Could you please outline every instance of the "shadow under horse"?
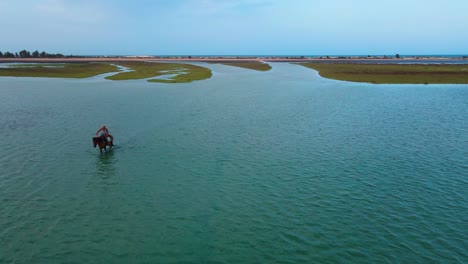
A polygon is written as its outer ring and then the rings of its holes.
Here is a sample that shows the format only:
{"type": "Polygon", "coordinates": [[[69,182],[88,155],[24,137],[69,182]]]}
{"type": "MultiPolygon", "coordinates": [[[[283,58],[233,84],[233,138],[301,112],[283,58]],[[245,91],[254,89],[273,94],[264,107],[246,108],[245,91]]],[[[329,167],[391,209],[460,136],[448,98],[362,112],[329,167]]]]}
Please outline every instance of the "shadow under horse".
{"type": "Polygon", "coordinates": [[[104,136],[94,137],[93,138],[93,144],[95,149],[97,145],[99,147],[101,155],[102,153],[103,148],[107,153],[107,147],[108,145],[110,150],[114,146],[113,143],[113,137],[110,135],[106,136],[108,137],[106,141],[106,139],[104,136]]]}

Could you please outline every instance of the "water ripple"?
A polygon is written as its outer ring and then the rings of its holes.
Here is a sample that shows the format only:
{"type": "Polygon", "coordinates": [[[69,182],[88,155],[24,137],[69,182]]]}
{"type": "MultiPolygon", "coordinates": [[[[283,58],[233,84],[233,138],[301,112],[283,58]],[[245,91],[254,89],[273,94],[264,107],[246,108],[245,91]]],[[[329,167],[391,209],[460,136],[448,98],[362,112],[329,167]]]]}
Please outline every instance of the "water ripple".
{"type": "Polygon", "coordinates": [[[0,262],[35,263],[39,262],[102,263],[126,262],[307,263],[362,262],[437,262],[464,263],[468,260],[466,224],[468,220],[467,165],[466,86],[378,86],[344,83],[324,80],[302,67],[284,64],[274,65],[272,73],[257,73],[219,65],[211,65],[217,75],[203,83],[176,85],[118,82],[47,80],[0,81],[0,215],[0,262]],[[116,137],[118,147],[102,155],[90,144],[94,129],[106,122],[116,137]]]}

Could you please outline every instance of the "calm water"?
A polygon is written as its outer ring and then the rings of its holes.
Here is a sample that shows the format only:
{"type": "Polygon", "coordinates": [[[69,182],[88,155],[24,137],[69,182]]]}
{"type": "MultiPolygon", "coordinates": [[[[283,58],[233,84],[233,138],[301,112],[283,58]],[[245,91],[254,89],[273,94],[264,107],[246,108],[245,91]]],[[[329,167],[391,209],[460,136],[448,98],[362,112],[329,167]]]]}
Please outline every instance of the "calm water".
{"type": "Polygon", "coordinates": [[[210,65],[214,72],[213,79],[189,84],[158,84],[141,81],[106,81],[99,77],[82,80],[27,78],[0,78],[0,263],[331,263],[335,262],[468,263],[468,85],[376,85],[351,83],[322,79],[314,71],[295,65],[277,63],[271,72],[262,73],[220,65],[210,65]],[[91,137],[104,122],[115,137],[117,148],[103,156],[92,146],[91,137]]]}

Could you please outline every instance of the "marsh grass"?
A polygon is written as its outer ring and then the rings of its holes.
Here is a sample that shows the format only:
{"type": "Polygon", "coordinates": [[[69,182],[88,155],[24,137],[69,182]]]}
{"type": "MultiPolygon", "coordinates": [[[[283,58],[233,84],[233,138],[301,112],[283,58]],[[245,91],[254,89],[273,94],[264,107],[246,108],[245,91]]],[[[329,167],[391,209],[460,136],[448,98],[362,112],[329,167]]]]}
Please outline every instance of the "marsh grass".
{"type": "Polygon", "coordinates": [[[195,65],[188,64],[184,64],[182,69],[179,70],[175,73],[181,73],[168,79],[153,79],[147,80],[150,82],[177,83],[184,83],[206,79],[211,78],[212,74],[211,70],[207,68],[195,65]]]}
{"type": "Polygon", "coordinates": [[[298,63],[298,64],[318,71],[320,76],[331,79],[356,82],[363,82],[379,84],[468,84],[468,65],[440,64],[436,65],[408,64],[345,64],[323,63],[298,63]]]}
{"type": "Polygon", "coordinates": [[[260,71],[268,71],[272,69],[272,68],[269,64],[257,61],[250,61],[246,62],[224,62],[219,64],[237,67],[255,70],[260,71]]]}
{"type": "Polygon", "coordinates": [[[58,67],[62,68],[66,65],[63,63],[20,63],[16,64],[12,64],[8,65],[8,67],[13,68],[30,67],[58,67]]]}
{"type": "Polygon", "coordinates": [[[101,74],[112,72],[117,72],[118,68],[114,66],[107,63],[67,63],[63,64],[29,64],[32,66],[27,66],[25,67],[22,65],[18,67],[19,64],[13,65],[13,67],[4,68],[0,68],[0,76],[23,77],[37,77],[60,78],[85,78],[95,76],[101,74]]]}
{"type": "Polygon", "coordinates": [[[211,71],[207,68],[189,64],[176,63],[130,62],[121,62],[117,64],[126,67],[132,70],[131,72],[124,72],[105,78],[112,80],[121,80],[144,79],[166,75],[179,73],[181,73],[168,79],[149,79],[148,82],[177,83],[188,82],[206,79],[210,78],[212,75],[211,71]]]}

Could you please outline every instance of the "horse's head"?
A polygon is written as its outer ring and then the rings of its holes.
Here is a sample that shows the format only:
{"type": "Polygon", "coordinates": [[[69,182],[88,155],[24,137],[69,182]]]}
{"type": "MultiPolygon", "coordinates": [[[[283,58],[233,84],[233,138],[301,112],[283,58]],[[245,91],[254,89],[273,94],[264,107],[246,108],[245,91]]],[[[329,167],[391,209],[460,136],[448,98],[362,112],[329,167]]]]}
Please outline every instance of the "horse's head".
{"type": "Polygon", "coordinates": [[[99,139],[101,138],[98,137],[93,137],[93,145],[95,149],[97,145],[99,143],[99,139]]]}

